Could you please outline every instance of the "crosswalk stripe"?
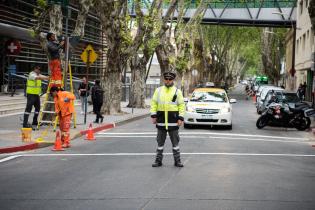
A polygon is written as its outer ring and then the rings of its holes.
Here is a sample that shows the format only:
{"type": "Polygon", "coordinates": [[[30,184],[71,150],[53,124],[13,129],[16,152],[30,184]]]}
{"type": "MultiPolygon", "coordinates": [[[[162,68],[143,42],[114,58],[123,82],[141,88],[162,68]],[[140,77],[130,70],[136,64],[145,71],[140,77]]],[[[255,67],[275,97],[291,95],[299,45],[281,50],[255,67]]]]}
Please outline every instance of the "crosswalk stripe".
{"type": "Polygon", "coordinates": [[[20,155],[12,155],[14,156],[5,157],[7,158],[0,159],[0,163],[2,163],[16,158],[22,156],[20,155]]]}

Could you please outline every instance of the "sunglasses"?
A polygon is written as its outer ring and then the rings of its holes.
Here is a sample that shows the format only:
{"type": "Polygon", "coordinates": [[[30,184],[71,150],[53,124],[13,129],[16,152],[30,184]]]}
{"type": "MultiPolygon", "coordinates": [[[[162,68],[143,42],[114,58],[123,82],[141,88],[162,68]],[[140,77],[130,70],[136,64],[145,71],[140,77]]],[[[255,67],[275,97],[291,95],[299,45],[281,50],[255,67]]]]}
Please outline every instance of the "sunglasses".
{"type": "Polygon", "coordinates": [[[164,78],[164,80],[171,81],[175,79],[169,78],[164,78]]]}

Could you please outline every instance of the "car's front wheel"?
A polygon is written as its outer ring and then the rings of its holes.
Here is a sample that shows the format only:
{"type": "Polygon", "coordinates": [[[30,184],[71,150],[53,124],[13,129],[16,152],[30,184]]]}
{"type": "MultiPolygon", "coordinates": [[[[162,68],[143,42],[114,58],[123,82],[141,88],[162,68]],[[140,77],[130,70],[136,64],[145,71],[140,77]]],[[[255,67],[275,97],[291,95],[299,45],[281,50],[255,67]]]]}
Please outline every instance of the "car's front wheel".
{"type": "Polygon", "coordinates": [[[188,129],[193,127],[192,126],[192,125],[184,123],[184,128],[188,129]]]}
{"type": "Polygon", "coordinates": [[[232,130],[232,124],[225,127],[227,128],[225,129],[232,130]]]}

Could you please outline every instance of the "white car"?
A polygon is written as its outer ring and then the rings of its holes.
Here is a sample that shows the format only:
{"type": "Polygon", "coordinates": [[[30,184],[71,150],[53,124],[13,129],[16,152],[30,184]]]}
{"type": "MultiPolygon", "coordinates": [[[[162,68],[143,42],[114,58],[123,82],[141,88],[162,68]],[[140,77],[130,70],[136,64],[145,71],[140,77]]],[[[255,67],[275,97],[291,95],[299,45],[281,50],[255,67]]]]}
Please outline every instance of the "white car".
{"type": "Polygon", "coordinates": [[[232,107],[231,103],[236,103],[236,99],[231,99],[229,100],[227,95],[224,89],[214,88],[198,88],[194,90],[190,99],[186,105],[186,112],[184,118],[184,127],[187,128],[191,127],[193,125],[218,125],[227,127],[228,129],[232,129],[232,107]]]}

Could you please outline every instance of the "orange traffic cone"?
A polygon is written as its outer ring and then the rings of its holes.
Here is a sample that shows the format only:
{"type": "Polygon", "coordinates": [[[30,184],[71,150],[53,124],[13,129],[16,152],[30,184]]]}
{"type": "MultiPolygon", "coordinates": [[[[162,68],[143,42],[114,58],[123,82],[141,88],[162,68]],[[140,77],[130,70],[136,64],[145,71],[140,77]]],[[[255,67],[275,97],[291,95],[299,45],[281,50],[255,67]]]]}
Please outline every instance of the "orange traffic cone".
{"type": "Polygon", "coordinates": [[[92,127],[92,123],[90,123],[86,136],[85,140],[91,140],[89,141],[95,140],[95,139],[92,127]]]}
{"type": "Polygon", "coordinates": [[[54,151],[64,151],[63,147],[62,149],[62,144],[60,136],[60,131],[57,131],[56,134],[56,138],[54,146],[55,147],[51,150],[54,151]]]}
{"type": "Polygon", "coordinates": [[[256,93],[253,97],[253,102],[256,103],[257,102],[256,99],[256,93]]]}

